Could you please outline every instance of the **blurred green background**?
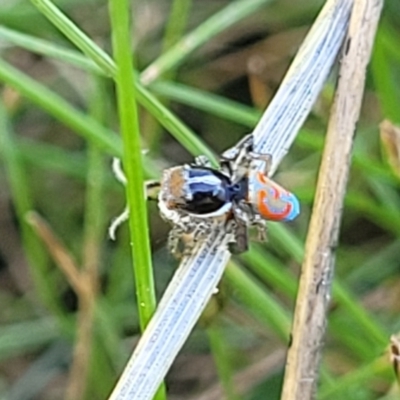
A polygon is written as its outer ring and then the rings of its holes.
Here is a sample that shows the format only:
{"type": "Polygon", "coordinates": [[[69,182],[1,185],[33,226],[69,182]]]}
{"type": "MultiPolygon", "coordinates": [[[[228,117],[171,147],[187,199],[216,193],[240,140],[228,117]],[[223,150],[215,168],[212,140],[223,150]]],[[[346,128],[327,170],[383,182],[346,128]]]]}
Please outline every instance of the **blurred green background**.
{"type": "MultiPolygon", "coordinates": [[[[112,67],[100,54],[97,64],[87,58],[40,12],[46,1],[1,0],[0,11],[0,399],[60,399],[73,393],[81,399],[106,399],[140,335],[127,224],[120,226],[115,243],[109,240],[106,227],[125,208],[124,191],[111,172],[111,155],[121,155],[115,87],[111,77],[112,67]]],[[[187,130],[166,118],[163,123],[175,126],[174,138],[153,116],[163,114],[151,99],[139,111],[146,177],[158,178],[165,167],[191,161],[194,154],[205,153],[205,143],[216,155],[250,132],[272,97],[303,38],[324,2],[317,0],[290,1],[132,0],[134,26],[132,34],[137,71],[143,71],[163,54],[170,54],[166,71],[146,88],[202,140],[193,139],[187,130]],[[191,41],[168,53],[189,32],[191,41]]],[[[399,399],[398,377],[389,356],[391,336],[400,333],[400,130],[385,124],[383,146],[378,127],[384,118],[400,126],[400,3],[396,0],[386,0],[369,70],[346,198],[336,262],[336,276],[322,365],[318,399],[399,399]]],[[[268,244],[253,243],[252,249],[229,265],[221,287],[171,369],[166,381],[169,399],[279,399],[283,371],[297,282],[336,76],[333,72],[310,116],[275,179],[300,197],[302,214],[293,224],[270,223],[268,244]]],[[[86,34],[107,53],[112,54],[108,4],[102,0],[62,0],[56,4],[86,34]]],[[[157,298],[159,298],[179,263],[165,249],[169,226],[159,218],[156,202],[148,202],[150,236],[157,298]]],[[[392,351],[399,348],[392,338],[392,351]]]]}

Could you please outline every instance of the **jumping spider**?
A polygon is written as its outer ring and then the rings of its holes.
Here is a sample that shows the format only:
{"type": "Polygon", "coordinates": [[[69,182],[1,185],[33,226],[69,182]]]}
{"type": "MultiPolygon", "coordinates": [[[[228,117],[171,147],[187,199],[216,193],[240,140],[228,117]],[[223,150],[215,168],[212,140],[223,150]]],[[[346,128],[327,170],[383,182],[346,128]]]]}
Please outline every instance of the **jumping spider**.
{"type": "Polygon", "coordinates": [[[209,160],[204,156],[197,157],[194,163],[170,168],[165,170],[160,184],[159,203],[160,214],[163,218],[171,223],[173,227],[168,240],[170,251],[174,254],[178,253],[179,242],[184,242],[185,252],[189,252],[196,242],[209,233],[218,225],[224,223],[227,234],[233,235],[229,250],[238,254],[248,249],[248,227],[252,225],[256,226],[258,230],[258,236],[262,241],[265,237],[265,220],[286,221],[293,220],[299,213],[299,202],[295,196],[267,177],[271,162],[271,156],[267,154],[260,154],[253,151],[253,138],[251,134],[244,137],[237,145],[226,151],[221,156],[219,169],[213,168],[209,160]]]}

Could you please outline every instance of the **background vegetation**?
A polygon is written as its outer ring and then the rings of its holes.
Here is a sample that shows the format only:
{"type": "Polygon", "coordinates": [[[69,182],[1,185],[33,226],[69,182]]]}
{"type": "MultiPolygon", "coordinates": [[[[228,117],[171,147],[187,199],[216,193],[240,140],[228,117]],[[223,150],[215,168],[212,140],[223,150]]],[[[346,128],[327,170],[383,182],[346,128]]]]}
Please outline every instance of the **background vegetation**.
{"type": "MultiPolygon", "coordinates": [[[[69,25],[62,35],[63,21],[47,1],[4,0],[0,5],[0,300],[0,399],[46,399],[73,398],[106,399],[140,333],[127,224],[118,229],[116,242],[107,239],[107,225],[125,206],[123,189],[110,172],[111,155],[122,156],[115,88],[115,65],[94,44],[113,55],[108,4],[101,0],[63,0],[56,3],[92,41],[88,41],[69,25]]],[[[314,0],[302,1],[147,1],[132,1],[135,24],[132,34],[137,71],[143,71],[154,61],[166,71],[152,82],[151,68],[142,75],[149,89],[137,88],[142,147],[150,150],[143,159],[145,177],[159,177],[164,167],[190,161],[195,153],[218,154],[252,129],[275,91],[287,67],[323,2],[314,0]],[[175,52],[173,46],[182,36],[192,31],[190,43],[175,52]],[[158,100],[179,119],[165,112],[158,100]],[[168,57],[158,58],[172,48],[168,57]]],[[[393,139],[383,152],[378,127],[384,118],[400,125],[400,4],[395,0],[386,0],[369,72],[363,109],[354,150],[354,161],[346,199],[337,258],[335,286],[324,353],[319,399],[398,399],[400,394],[388,352],[390,336],[400,332],[400,233],[399,148],[393,139]]],[[[275,179],[299,196],[303,213],[293,224],[269,224],[269,241],[265,244],[253,243],[252,251],[236,259],[241,269],[229,268],[219,291],[167,377],[168,399],[222,399],[221,388],[229,399],[278,399],[297,281],[335,78],[333,74],[289,155],[283,163],[275,179]]],[[[159,218],[155,202],[148,202],[150,239],[157,299],[162,293],[178,264],[164,248],[169,227],[159,218]]],[[[141,240],[146,243],[147,232],[143,231],[141,240]]],[[[132,168],[141,161],[136,157],[132,168]]]]}

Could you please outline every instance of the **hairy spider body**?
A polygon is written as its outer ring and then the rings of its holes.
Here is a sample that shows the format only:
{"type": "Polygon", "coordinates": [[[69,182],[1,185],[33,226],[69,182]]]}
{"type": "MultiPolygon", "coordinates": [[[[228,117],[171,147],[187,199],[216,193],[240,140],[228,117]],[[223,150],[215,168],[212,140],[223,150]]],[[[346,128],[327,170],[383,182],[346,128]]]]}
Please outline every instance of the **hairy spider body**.
{"type": "Polygon", "coordinates": [[[299,202],[295,196],[267,177],[271,159],[271,155],[253,153],[253,135],[247,135],[239,144],[224,152],[221,157],[219,170],[212,168],[208,159],[203,156],[197,157],[193,164],[174,167],[164,171],[159,196],[159,205],[161,216],[173,225],[169,238],[169,246],[172,253],[177,254],[179,242],[183,242],[186,252],[190,252],[193,245],[223,221],[227,234],[232,235],[231,251],[238,253],[248,250],[248,227],[252,225],[257,226],[260,240],[265,238],[265,220],[282,221],[292,221],[299,213],[299,202]]]}

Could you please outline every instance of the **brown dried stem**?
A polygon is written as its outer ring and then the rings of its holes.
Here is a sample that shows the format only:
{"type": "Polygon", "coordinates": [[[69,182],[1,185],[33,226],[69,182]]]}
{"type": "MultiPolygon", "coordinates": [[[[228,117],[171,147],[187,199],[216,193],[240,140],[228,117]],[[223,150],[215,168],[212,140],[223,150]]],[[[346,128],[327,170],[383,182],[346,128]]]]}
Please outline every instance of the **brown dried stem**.
{"type": "Polygon", "coordinates": [[[337,245],[344,196],[349,172],[351,152],[356,124],[359,116],[367,67],[382,6],[382,0],[356,0],[354,4],[348,33],[345,43],[342,58],[338,86],[331,112],[324,152],[319,174],[315,202],[305,249],[305,258],[303,263],[292,331],[293,341],[288,356],[281,400],[306,400],[315,398],[322,343],[326,325],[335,260],[335,249],[337,245]]]}
{"type": "Polygon", "coordinates": [[[80,269],[70,253],[45,220],[34,212],[30,212],[27,216],[28,221],[45,244],[50,254],[66,278],[78,297],[79,305],[79,310],[77,320],[77,333],[74,350],[73,359],[66,391],[65,399],[70,400],[82,398],[86,389],[87,376],[89,369],[90,354],[94,316],[95,301],[98,283],[97,272],[97,267],[88,261],[86,256],[85,269],[80,269]]]}

